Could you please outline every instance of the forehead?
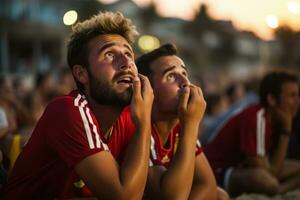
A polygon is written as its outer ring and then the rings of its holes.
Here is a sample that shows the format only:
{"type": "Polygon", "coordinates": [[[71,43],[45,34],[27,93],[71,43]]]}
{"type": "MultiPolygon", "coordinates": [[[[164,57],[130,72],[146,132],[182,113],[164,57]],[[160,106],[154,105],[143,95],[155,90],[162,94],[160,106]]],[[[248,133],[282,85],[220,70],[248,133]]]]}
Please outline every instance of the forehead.
{"type": "Polygon", "coordinates": [[[88,48],[91,50],[95,48],[98,49],[102,47],[107,44],[112,43],[114,43],[114,46],[118,46],[121,47],[128,46],[132,51],[132,48],[130,44],[129,44],[125,38],[120,35],[116,34],[103,34],[105,35],[101,35],[97,36],[91,40],[90,40],[88,44],[88,48]]]}
{"type": "Polygon", "coordinates": [[[174,70],[182,69],[186,70],[183,67],[185,66],[184,62],[178,56],[174,55],[170,56],[163,56],[159,58],[152,62],[150,66],[152,71],[152,72],[157,73],[163,72],[167,68],[175,66],[174,70]]]}

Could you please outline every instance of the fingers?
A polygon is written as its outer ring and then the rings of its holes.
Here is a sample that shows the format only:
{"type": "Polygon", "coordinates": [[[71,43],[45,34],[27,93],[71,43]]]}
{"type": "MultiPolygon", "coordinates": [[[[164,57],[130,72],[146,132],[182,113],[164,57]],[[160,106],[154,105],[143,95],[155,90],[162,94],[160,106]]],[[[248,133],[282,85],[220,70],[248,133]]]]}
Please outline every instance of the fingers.
{"type": "Polygon", "coordinates": [[[196,86],[196,85],[191,84],[189,87],[190,87],[190,96],[189,100],[188,105],[194,105],[201,106],[206,103],[205,102],[201,88],[196,86]]]}
{"type": "Polygon", "coordinates": [[[140,74],[138,75],[141,81],[140,80],[141,84],[141,92],[142,98],[144,98],[148,95],[147,94],[151,93],[151,94],[153,93],[151,85],[149,79],[145,76],[140,74]]]}
{"type": "Polygon", "coordinates": [[[202,90],[200,87],[197,87],[197,89],[198,93],[201,98],[204,98],[202,90]]]}
{"type": "Polygon", "coordinates": [[[190,87],[188,86],[186,86],[180,89],[179,107],[182,109],[186,110],[187,108],[188,103],[190,94],[190,87]]]}
{"type": "Polygon", "coordinates": [[[136,76],[133,81],[133,97],[136,98],[141,96],[141,82],[139,77],[137,76],[136,76]]]}

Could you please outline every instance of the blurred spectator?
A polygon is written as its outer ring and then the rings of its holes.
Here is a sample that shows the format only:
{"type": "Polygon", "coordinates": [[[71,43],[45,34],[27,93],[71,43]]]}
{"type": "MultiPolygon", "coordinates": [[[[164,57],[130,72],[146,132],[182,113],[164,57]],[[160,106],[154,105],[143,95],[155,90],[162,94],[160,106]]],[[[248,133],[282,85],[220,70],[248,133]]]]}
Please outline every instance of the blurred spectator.
{"type": "Polygon", "coordinates": [[[207,105],[205,113],[205,115],[199,129],[201,131],[200,136],[201,144],[203,145],[207,144],[208,140],[213,132],[217,125],[221,123],[220,119],[224,119],[219,117],[228,109],[228,105],[227,100],[224,95],[218,94],[208,94],[206,98],[207,105]]]}
{"type": "Polygon", "coordinates": [[[16,75],[18,76],[14,76],[13,80],[12,78],[14,92],[17,99],[22,102],[28,107],[29,105],[29,101],[28,103],[31,94],[33,85],[32,80],[32,76],[26,76],[16,75]]]}
{"type": "Polygon", "coordinates": [[[243,84],[241,83],[233,83],[229,85],[225,91],[227,99],[228,99],[229,106],[230,106],[239,101],[243,100],[246,94],[245,88],[243,84]]]}
{"type": "Polygon", "coordinates": [[[29,112],[26,109],[16,96],[13,87],[11,78],[4,75],[0,77],[0,97],[1,95],[0,104],[0,143],[1,157],[0,164],[1,162],[0,169],[0,186],[1,188],[1,183],[5,182],[5,177],[6,173],[5,171],[12,167],[13,164],[20,151],[22,142],[21,141],[21,136],[18,134],[22,132],[21,130],[25,128],[30,122],[30,118],[28,115],[29,112]],[[19,146],[17,147],[18,151],[11,151],[16,150],[12,144],[15,138],[19,138],[18,143],[14,143],[19,146]]]}
{"type": "Polygon", "coordinates": [[[56,90],[56,87],[54,79],[53,74],[49,72],[45,73],[36,75],[35,87],[32,98],[32,110],[33,114],[34,122],[37,122],[40,118],[43,113],[46,106],[49,102],[49,101],[59,94],[56,90]]]}
{"type": "Polygon", "coordinates": [[[255,92],[251,91],[246,92],[245,87],[240,83],[234,84],[233,82],[226,90],[226,98],[219,95],[214,95],[208,96],[207,101],[207,111],[205,116],[203,122],[200,135],[200,140],[204,146],[212,140],[213,140],[217,133],[220,127],[222,127],[224,123],[226,123],[228,119],[246,107],[251,104],[256,103],[258,98],[255,92]]]}
{"type": "Polygon", "coordinates": [[[70,92],[76,88],[75,82],[72,74],[69,68],[63,68],[60,72],[59,76],[59,80],[58,91],[59,95],[66,95],[70,93],[70,92]]]}
{"type": "Polygon", "coordinates": [[[0,98],[1,118],[1,123],[0,121],[1,127],[0,134],[0,138],[3,138],[6,134],[14,132],[17,128],[17,117],[16,113],[14,109],[14,105],[17,104],[17,100],[13,90],[12,83],[11,79],[1,76],[0,79],[0,94],[1,98],[0,98]]]}
{"type": "Polygon", "coordinates": [[[265,76],[262,81],[260,87],[260,104],[251,105],[231,116],[218,130],[212,141],[205,147],[205,151],[214,171],[219,185],[226,189],[233,196],[246,192],[262,193],[272,195],[279,193],[283,193],[300,186],[300,161],[290,160],[286,159],[287,146],[292,132],[292,120],[299,106],[299,90],[297,77],[286,72],[274,72],[265,76]]]}

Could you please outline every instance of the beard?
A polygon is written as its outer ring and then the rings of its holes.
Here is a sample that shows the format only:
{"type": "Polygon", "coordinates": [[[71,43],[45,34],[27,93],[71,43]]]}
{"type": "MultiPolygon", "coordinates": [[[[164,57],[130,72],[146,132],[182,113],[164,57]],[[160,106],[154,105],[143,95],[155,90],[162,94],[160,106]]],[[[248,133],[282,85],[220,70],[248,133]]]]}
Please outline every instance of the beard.
{"type": "Polygon", "coordinates": [[[91,74],[89,74],[90,78],[90,90],[91,96],[97,103],[105,105],[111,105],[120,107],[124,107],[130,104],[133,92],[132,87],[127,88],[125,91],[119,92],[113,89],[113,85],[108,82],[102,80],[98,80],[91,74]]]}

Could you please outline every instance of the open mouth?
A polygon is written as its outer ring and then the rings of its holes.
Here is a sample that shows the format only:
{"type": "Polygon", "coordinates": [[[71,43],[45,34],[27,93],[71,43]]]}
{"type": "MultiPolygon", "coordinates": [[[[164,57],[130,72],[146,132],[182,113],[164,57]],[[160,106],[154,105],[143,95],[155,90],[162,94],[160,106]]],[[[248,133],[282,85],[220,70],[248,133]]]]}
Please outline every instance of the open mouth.
{"type": "Polygon", "coordinates": [[[118,84],[132,84],[133,80],[133,77],[129,76],[124,76],[120,77],[117,81],[118,84]]]}

